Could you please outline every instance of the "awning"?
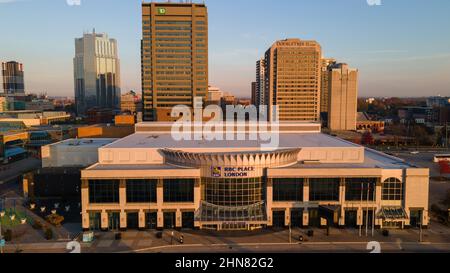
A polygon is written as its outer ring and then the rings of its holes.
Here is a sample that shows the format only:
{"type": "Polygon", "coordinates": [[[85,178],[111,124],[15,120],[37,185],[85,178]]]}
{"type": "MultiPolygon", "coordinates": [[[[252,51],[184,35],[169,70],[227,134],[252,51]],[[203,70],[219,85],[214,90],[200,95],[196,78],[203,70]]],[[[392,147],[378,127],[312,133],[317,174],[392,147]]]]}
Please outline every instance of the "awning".
{"type": "Polygon", "coordinates": [[[383,219],[386,220],[404,220],[408,219],[408,216],[404,208],[400,207],[382,207],[382,208],[378,214],[378,217],[383,219]]]}

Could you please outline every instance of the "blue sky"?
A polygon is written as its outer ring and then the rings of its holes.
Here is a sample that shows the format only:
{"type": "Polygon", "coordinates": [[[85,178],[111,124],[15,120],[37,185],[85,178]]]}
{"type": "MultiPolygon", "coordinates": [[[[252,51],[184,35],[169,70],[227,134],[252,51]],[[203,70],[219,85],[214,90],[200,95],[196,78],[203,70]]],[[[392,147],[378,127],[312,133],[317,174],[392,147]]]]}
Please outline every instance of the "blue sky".
{"type": "MultiPolygon", "coordinates": [[[[369,6],[366,0],[206,0],[209,14],[210,83],[239,96],[250,96],[250,84],[255,78],[255,62],[274,41],[287,38],[315,39],[322,45],[324,57],[333,57],[360,70],[360,96],[411,96],[450,95],[450,15],[450,0],[381,0],[382,6],[369,6]]],[[[74,38],[82,36],[83,31],[91,31],[95,27],[97,32],[105,32],[118,40],[121,65],[122,89],[126,91],[131,89],[140,90],[140,76],[141,0],[81,0],[81,6],[69,6],[65,0],[0,0],[0,60],[17,60],[24,63],[27,90],[38,93],[45,91],[50,95],[73,95],[73,72],[74,38]]]]}

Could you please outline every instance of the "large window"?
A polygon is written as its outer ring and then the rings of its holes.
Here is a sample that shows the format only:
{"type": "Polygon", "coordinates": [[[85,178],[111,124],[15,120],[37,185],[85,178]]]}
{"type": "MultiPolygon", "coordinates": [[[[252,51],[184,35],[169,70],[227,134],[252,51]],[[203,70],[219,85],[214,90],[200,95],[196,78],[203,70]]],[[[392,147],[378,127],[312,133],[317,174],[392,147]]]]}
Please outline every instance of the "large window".
{"type": "Polygon", "coordinates": [[[303,201],[303,185],[304,179],[300,178],[287,179],[283,178],[273,178],[273,201],[299,201],[299,202],[303,201]]]}
{"type": "Polygon", "coordinates": [[[339,190],[340,178],[311,178],[309,183],[310,189],[310,201],[339,201],[339,190]]]}
{"type": "Polygon", "coordinates": [[[264,179],[260,178],[203,178],[204,188],[204,200],[209,203],[220,206],[233,207],[239,207],[253,205],[262,202],[264,194],[264,179]]]}
{"type": "Polygon", "coordinates": [[[194,202],[194,186],[195,182],[194,179],[165,179],[163,182],[164,202],[174,203],[179,202],[194,202]]]}
{"type": "Polygon", "coordinates": [[[126,197],[127,203],[156,203],[156,194],[157,180],[126,180],[126,197]]]}
{"type": "Polygon", "coordinates": [[[119,188],[120,180],[90,180],[89,183],[89,203],[119,203],[119,188]]]}
{"type": "Polygon", "coordinates": [[[368,199],[371,201],[375,200],[374,198],[377,179],[375,178],[345,178],[345,199],[348,201],[361,201],[361,199],[365,201],[368,199]],[[369,190],[369,195],[368,193],[369,190]]]}
{"type": "Polygon", "coordinates": [[[382,184],[382,200],[397,200],[395,201],[403,200],[403,184],[399,179],[395,178],[390,178],[385,180],[382,184]]]}

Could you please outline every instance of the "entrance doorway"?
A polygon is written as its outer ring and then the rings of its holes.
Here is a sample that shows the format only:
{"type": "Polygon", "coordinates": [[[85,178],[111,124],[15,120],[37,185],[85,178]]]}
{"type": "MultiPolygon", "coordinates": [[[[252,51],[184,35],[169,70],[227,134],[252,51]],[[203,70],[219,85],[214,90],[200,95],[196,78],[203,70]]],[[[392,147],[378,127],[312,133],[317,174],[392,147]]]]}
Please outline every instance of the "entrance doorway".
{"type": "Polygon", "coordinates": [[[284,210],[282,211],[273,211],[273,227],[279,228],[283,227],[284,229],[285,225],[285,212],[284,210]]]}
{"type": "Polygon", "coordinates": [[[302,227],[303,225],[303,209],[292,209],[291,212],[291,226],[294,227],[302,227]]]}
{"type": "Polygon", "coordinates": [[[182,212],[182,228],[194,229],[194,212],[182,212]]]}
{"type": "Polygon", "coordinates": [[[101,226],[101,213],[99,212],[89,212],[89,229],[95,231],[100,230],[101,226]]]}
{"type": "Polygon", "coordinates": [[[345,210],[345,226],[349,228],[357,228],[357,210],[345,210]]]}
{"type": "Polygon", "coordinates": [[[130,229],[138,229],[139,227],[139,221],[138,212],[128,212],[127,215],[127,228],[130,229]]]}
{"type": "Polygon", "coordinates": [[[148,212],[150,213],[146,213],[146,228],[149,229],[156,229],[157,227],[157,212],[148,212]]]}
{"type": "Polygon", "coordinates": [[[317,228],[321,227],[321,219],[319,215],[319,210],[316,208],[310,208],[309,210],[308,208],[309,214],[309,226],[313,227],[317,227],[317,228]]]}
{"type": "Polygon", "coordinates": [[[174,212],[165,212],[163,213],[164,221],[164,228],[167,229],[174,229],[176,225],[176,213],[174,212]]]}
{"type": "Polygon", "coordinates": [[[370,228],[372,227],[373,219],[373,210],[363,210],[362,226],[365,228],[367,224],[367,227],[370,228]]]}
{"type": "Polygon", "coordinates": [[[422,215],[423,211],[420,209],[410,209],[410,226],[414,228],[419,227],[420,227],[422,215]]]}
{"type": "Polygon", "coordinates": [[[119,230],[120,224],[120,213],[118,212],[111,212],[109,213],[108,214],[108,229],[111,231],[115,231],[119,230]]]}

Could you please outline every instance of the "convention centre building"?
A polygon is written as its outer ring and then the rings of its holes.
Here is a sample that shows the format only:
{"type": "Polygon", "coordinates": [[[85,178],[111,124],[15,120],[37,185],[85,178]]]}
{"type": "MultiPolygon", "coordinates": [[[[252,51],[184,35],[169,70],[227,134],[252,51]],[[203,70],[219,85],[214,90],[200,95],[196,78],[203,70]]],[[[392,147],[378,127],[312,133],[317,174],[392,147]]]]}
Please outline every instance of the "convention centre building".
{"type": "Polygon", "coordinates": [[[145,122],[136,125],[135,133],[129,136],[98,148],[98,162],[81,171],[82,211],[82,225],[84,230],[161,229],[184,228],[227,230],[252,230],[270,227],[362,227],[388,228],[425,227],[429,224],[428,208],[429,170],[417,167],[395,157],[322,133],[319,123],[282,123],[276,128],[279,138],[279,145],[274,149],[261,148],[262,140],[209,141],[205,140],[176,140],[171,133],[172,123],[145,122]]]}

